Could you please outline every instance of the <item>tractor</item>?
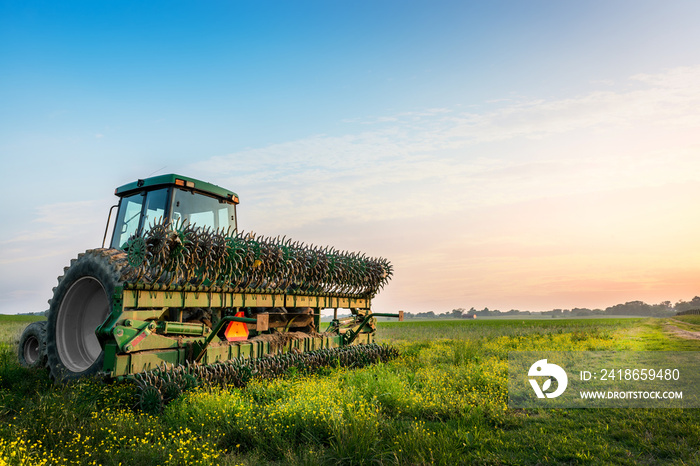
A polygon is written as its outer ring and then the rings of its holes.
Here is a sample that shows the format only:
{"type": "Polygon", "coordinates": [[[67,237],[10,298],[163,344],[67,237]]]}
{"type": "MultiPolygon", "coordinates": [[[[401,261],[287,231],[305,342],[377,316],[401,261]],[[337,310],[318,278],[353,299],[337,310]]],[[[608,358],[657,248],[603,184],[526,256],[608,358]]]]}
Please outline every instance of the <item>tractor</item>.
{"type": "Polygon", "coordinates": [[[110,209],[102,247],[79,253],[59,278],[50,301],[46,321],[29,325],[20,339],[19,360],[23,365],[46,368],[55,380],[69,380],[97,374],[117,379],[152,373],[162,368],[209,366],[230,362],[351,348],[364,359],[375,349],[376,316],[403,318],[403,314],[380,314],[371,312],[371,299],[389,280],[393,271],[391,264],[382,258],[306,244],[283,237],[264,237],[238,231],[236,210],[240,198],[234,192],[200,180],[174,174],[143,178],[115,189],[119,202],[110,209]],[[322,310],[333,310],[333,319],[321,330],[322,310]],[[338,309],[349,309],[349,317],[338,319],[338,309]],[[106,248],[110,224],[114,227],[106,248]]]}

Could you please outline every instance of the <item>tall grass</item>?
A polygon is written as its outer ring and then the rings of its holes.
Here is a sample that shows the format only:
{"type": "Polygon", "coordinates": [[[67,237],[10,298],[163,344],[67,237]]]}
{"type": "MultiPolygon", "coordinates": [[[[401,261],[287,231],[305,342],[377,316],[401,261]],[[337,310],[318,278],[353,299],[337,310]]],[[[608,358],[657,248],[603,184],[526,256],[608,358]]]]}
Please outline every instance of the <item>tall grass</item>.
{"type": "Polygon", "coordinates": [[[548,321],[473,321],[380,323],[378,336],[400,346],[403,356],[390,362],[357,370],[329,369],[322,375],[293,374],[273,381],[255,381],[244,389],[194,390],[168,405],[160,415],[147,415],[135,409],[135,392],[129,384],[105,384],[91,379],[68,385],[53,385],[44,373],[20,368],[9,346],[0,352],[0,464],[166,464],[349,464],[489,464],[614,463],[619,464],[698,463],[700,447],[700,415],[694,410],[508,410],[507,405],[507,353],[513,350],[585,350],[698,349],[699,342],[684,342],[667,336],[659,319],[552,320],[548,321]]]}

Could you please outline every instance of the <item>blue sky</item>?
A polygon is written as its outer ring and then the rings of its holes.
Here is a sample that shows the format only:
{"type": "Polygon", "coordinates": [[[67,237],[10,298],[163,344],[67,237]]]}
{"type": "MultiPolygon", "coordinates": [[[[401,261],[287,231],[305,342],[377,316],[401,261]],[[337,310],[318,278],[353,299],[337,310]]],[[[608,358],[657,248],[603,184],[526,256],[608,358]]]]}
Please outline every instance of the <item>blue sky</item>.
{"type": "Polygon", "coordinates": [[[241,228],[268,234],[286,234],[302,240],[385,256],[395,264],[396,278],[376,300],[378,310],[447,311],[457,307],[546,310],[555,307],[605,306],[638,298],[651,302],[693,298],[700,273],[695,241],[700,225],[694,204],[699,169],[700,32],[695,23],[700,11],[698,2],[601,1],[402,2],[18,2],[0,1],[0,153],[4,175],[0,190],[0,313],[43,310],[57,275],[79,251],[99,246],[114,187],[156,173],[180,173],[205,179],[239,192],[241,228]]]}

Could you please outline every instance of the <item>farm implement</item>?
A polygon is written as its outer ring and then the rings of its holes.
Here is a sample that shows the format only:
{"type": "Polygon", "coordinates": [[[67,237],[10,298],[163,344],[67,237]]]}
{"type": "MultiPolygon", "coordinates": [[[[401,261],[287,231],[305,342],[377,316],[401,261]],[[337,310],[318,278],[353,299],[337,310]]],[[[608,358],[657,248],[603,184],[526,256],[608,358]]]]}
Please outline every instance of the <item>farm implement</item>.
{"type": "Polygon", "coordinates": [[[371,300],[392,276],[392,266],[384,259],[300,243],[286,238],[257,236],[238,232],[236,210],[239,199],[235,193],[208,183],[177,175],[162,175],[127,184],[114,190],[119,199],[110,247],[104,247],[112,213],[111,209],[102,248],[87,250],[69,263],[53,291],[47,322],[29,327],[20,339],[19,358],[27,366],[46,366],[54,379],[70,380],[100,373],[114,379],[132,378],[141,388],[147,404],[155,400],[172,398],[175,393],[201,381],[211,384],[243,384],[251,374],[272,375],[293,367],[306,368],[326,364],[357,366],[393,358],[396,350],[374,344],[377,316],[403,318],[402,314],[380,314],[371,312],[371,300]],[[321,331],[321,310],[333,309],[333,320],[321,331]],[[349,309],[350,317],[338,318],[338,309],[349,309]]]}

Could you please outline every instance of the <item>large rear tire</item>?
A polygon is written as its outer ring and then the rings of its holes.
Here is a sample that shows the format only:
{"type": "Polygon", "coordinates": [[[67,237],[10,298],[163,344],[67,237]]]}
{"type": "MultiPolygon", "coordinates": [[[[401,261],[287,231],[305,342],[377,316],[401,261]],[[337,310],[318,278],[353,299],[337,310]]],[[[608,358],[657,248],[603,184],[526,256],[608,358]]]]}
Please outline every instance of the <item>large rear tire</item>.
{"type": "Polygon", "coordinates": [[[124,252],[114,249],[96,249],[87,251],[71,261],[71,265],[64,269],[64,275],[58,279],[58,285],[54,290],[54,295],[50,303],[47,332],[47,348],[48,364],[52,377],[59,379],[74,379],[97,373],[103,368],[104,352],[102,346],[95,333],[96,329],[106,320],[112,310],[112,297],[116,286],[121,283],[122,270],[126,267],[126,256],[124,252]]]}
{"type": "Polygon", "coordinates": [[[44,367],[47,358],[46,347],[46,333],[47,321],[33,322],[25,328],[19,340],[18,351],[18,359],[21,366],[29,368],[35,368],[44,367]]]}

